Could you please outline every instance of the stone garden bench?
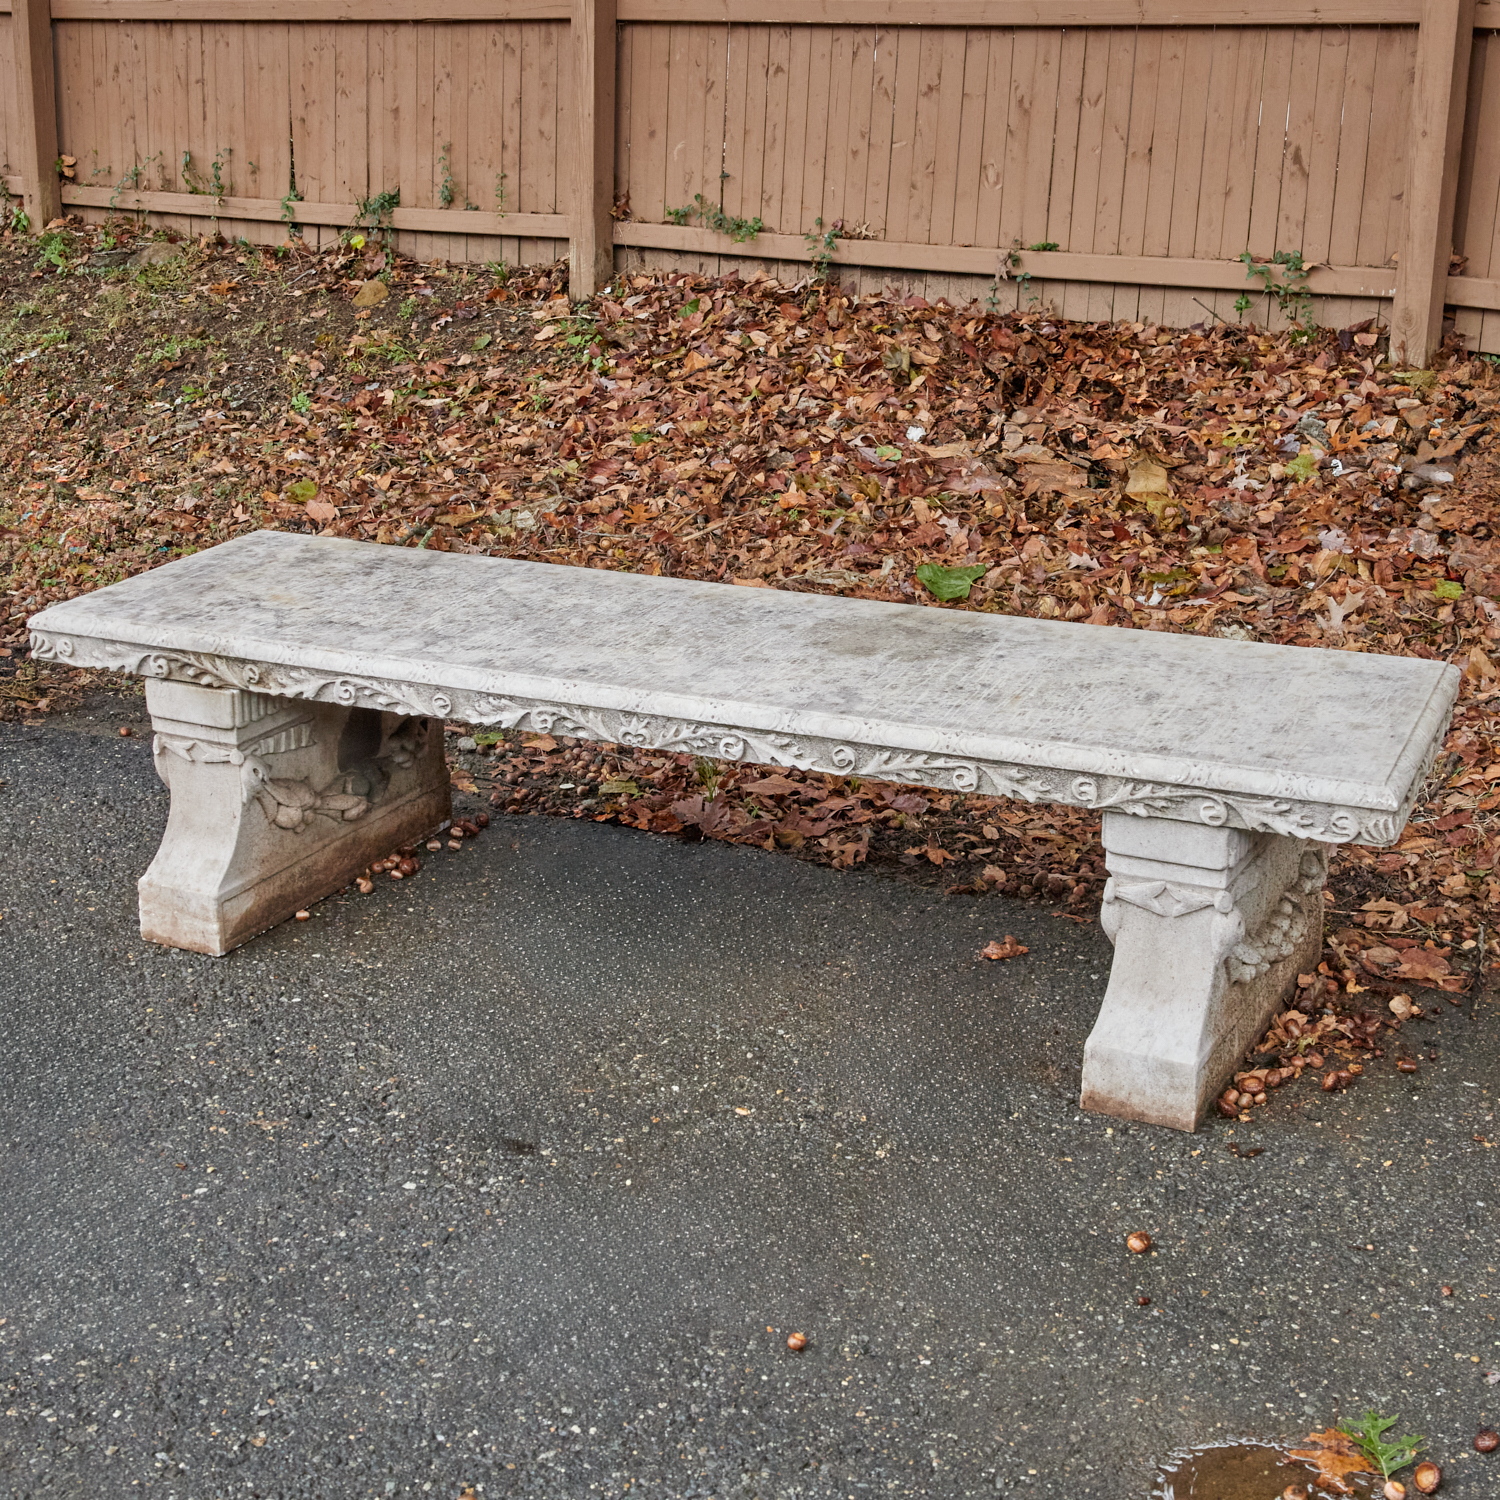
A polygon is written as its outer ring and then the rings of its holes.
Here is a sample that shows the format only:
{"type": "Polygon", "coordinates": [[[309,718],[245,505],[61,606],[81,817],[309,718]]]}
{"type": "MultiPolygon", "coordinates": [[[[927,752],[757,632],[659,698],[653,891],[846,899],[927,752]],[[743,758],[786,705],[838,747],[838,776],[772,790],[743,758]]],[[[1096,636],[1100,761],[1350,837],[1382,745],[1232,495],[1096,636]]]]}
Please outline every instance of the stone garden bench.
{"type": "Polygon", "coordinates": [[[1397,840],[1449,721],[1460,673],[1439,662],[1007,617],[258,532],[43,611],[30,621],[36,657],[144,675],[158,768],[172,795],[166,837],[139,887],[145,938],[218,955],[339,887],[394,846],[423,837],[449,814],[442,721],[559,733],[602,741],[1100,810],[1109,874],[1100,920],[1116,951],[1101,1014],[1084,1050],[1083,1106],[1191,1131],[1247,1047],[1320,952],[1327,847],[1350,840],[1383,846],[1397,840]]]}

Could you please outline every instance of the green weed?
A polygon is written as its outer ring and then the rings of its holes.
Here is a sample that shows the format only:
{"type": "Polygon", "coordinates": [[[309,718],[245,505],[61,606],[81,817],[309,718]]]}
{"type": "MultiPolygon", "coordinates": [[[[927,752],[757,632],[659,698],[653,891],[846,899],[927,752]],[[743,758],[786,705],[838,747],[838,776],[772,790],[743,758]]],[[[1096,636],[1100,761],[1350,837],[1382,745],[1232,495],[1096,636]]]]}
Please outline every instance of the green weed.
{"type": "Polygon", "coordinates": [[[1247,279],[1259,279],[1266,292],[1274,298],[1283,314],[1304,331],[1314,328],[1312,296],[1308,287],[1308,280],[1312,267],[1306,264],[1301,251],[1277,251],[1268,262],[1260,262],[1247,250],[1238,257],[1247,267],[1247,279]]]}
{"type": "Polygon", "coordinates": [[[814,220],[814,228],[803,235],[809,251],[813,280],[819,283],[826,282],[838,241],[838,223],[831,227],[825,227],[825,222],[821,216],[814,220]]]}
{"type": "Polygon", "coordinates": [[[691,217],[697,216],[705,227],[728,236],[734,243],[744,243],[756,237],[764,226],[761,218],[744,218],[727,215],[719,205],[709,203],[700,192],[695,197],[692,205],[680,208],[667,208],[665,212],[668,220],[675,225],[686,225],[691,217]]]}

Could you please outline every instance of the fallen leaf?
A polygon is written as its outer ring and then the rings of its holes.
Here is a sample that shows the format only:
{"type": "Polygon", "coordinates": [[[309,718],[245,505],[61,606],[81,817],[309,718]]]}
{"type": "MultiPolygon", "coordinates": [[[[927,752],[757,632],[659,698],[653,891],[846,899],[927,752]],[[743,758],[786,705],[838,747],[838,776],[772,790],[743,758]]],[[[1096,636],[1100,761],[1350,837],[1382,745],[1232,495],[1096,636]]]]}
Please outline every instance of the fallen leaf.
{"type": "MultiPolygon", "coordinates": [[[[967,598],[974,583],[984,576],[988,566],[983,564],[951,568],[928,562],[915,570],[915,576],[935,598],[945,601],[967,598]]],[[[939,535],[945,535],[938,526],[939,535]]]]}
{"type": "Polygon", "coordinates": [[[378,280],[369,280],[359,284],[351,303],[357,308],[371,308],[384,302],[389,295],[389,288],[385,282],[378,280]]]}
{"type": "Polygon", "coordinates": [[[1318,1472],[1318,1483],[1340,1495],[1355,1494],[1355,1488],[1347,1482],[1347,1475],[1377,1472],[1349,1436],[1337,1428],[1310,1433],[1305,1449],[1290,1449],[1290,1457],[1312,1465],[1318,1472]]]}
{"type": "Polygon", "coordinates": [[[1453,974],[1447,959],[1434,951],[1419,947],[1401,951],[1395,977],[1422,984],[1434,985],[1444,988],[1450,987],[1446,981],[1462,978],[1453,974]]]}
{"type": "Polygon", "coordinates": [[[1011,935],[1007,934],[1003,940],[989,942],[981,952],[981,958],[992,960],[1003,960],[1026,954],[1030,951],[1026,946],[1021,944],[1011,935]]]}

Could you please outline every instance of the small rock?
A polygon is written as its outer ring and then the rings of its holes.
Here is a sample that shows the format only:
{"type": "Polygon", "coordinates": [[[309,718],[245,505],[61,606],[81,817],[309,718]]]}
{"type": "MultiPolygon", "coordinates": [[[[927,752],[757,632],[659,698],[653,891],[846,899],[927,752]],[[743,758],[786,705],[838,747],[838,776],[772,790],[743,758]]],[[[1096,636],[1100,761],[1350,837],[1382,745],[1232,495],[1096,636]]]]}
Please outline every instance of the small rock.
{"type": "Polygon", "coordinates": [[[1433,485],[1445,485],[1454,483],[1455,474],[1449,469],[1430,464],[1417,464],[1410,469],[1408,478],[1417,482],[1411,488],[1417,488],[1433,485]]]}
{"type": "Polygon", "coordinates": [[[154,241],[145,246],[130,257],[127,264],[132,267],[138,268],[168,263],[180,257],[184,252],[183,246],[164,241],[154,241]]]}
{"type": "Polygon", "coordinates": [[[472,751],[478,748],[476,740],[471,736],[463,736],[456,741],[456,748],[461,751],[472,751]]]}
{"type": "Polygon", "coordinates": [[[353,305],[357,308],[372,308],[384,302],[389,295],[389,289],[385,282],[377,280],[369,280],[360,284],[352,300],[353,305]]]}

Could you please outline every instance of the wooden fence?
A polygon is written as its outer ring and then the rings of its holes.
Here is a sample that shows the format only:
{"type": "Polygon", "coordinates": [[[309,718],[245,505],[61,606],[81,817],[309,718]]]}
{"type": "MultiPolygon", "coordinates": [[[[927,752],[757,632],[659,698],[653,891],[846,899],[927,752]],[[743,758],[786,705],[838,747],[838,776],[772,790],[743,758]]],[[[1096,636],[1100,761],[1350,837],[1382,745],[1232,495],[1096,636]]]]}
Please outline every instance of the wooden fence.
{"type": "MultiPolygon", "coordinates": [[[[1010,307],[1041,297],[1062,316],[1181,323],[1232,317],[1248,283],[1240,252],[1304,256],[1321,322],[1385,317],[1397,352],[1424,361],[1442,335],[1445,308],[1474,348],[1500,353],[1500,0],[1184,0],[257,0],[0,0],[0,174],[38,226],[62,212],[139,211],[180,227],[262,239],[335,234],[400,191],[390,222],[413,254],[516,262],[570,255],[574,294],[587,294],[625,262],[712,268],[811,260],[810,236],[828,234],[841,277],[879,286],[888,280],[1010,307]],[[74,180],[58,181],[58,154],[75,158],[74,180]]],[[[1250,315],[1276,314],[1262,295],[1250,315]]]]}

